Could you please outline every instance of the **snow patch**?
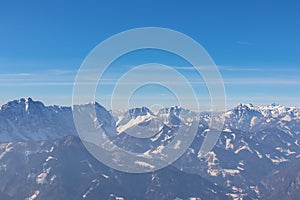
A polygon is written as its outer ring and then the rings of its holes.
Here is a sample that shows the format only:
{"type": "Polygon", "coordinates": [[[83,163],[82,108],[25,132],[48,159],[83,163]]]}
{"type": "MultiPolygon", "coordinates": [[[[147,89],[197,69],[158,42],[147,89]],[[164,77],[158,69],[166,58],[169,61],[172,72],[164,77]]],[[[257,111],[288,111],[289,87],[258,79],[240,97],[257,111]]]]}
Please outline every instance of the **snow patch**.
{"type": "Polygon", "coordinates": [[[260,195],[260,192],[258,186],[250,186],[251,189],[258,195],[260,195]]]}
{"type": "Polygon", "coordinates": [[[256,153],[259,158],[262,159],[263,157],[261,153],[256,150],[255,151],[256,153]]]}
{"type": "Polygon", "coordinates": [[[247,150],[251,152],[252,153],[254,152],[247,146],[249,145],[245,145],[243,146],[242,146],[235,151],[234,153],[237,154],[241,151],[243,150],[247,150]]]}
{"type": "Polygon", "coordinates": [[[230,129],[227,127],[222,131],[227,132],[232,132],[231,129],[230,129]]]}
{"type": "Polygon", "coordinates": [[[226,141],[226,145],[225,149],[228,150],[229,149],[233,149],[234,147],[232,143],[231,145],[231,139],[227,138],[226,141]]]}
{"type": "Polygon", "coordinates": [[[251,119],[250,126],[253,127],[254,126],[259,122],[259,118],[255,116],[251,119]]]}
{"type": "Polygon", "coordinates": [[[55,180],[57,177],[58,176],[54,175],[50,178],[50,184],[52,184],[55,180]]]}
{"type": "Polygon", "coordinates": [[[9,152],[13,150],[13,148],[12,143],[7,143],[9,144],[6,144],[4,148],[6,148],[4,150],[0,155],[0,160],[9,152]]]}
{"type": "Polygon", "coordinates": [[[108,175],[102,174],[101,175],[106,179],[110,178],[109,177],[108,175]]]}
{"type": "Polygon", "coordinates": [[[288,115],[284,116],[286,117],[281,118],[282,121],[286,121],[290,122],[292,120],[290,116],[288,115]]]}
{"type": "Polygon", "coordinates": [[[50,173],[51,167],[48,168],[43,170],[43,172],[39,174],[36,178],[36,181],[37,183],[42,185],[47,183],[47,180],[46,179],[49,173],[50,173]]]}
{"type": "Polygon", "coordinates": [[[155,166],[145,162],[141,161],[135,161],[134,163],[140,166],[147,168],[154,169],[155,167],[155,166]]]}
{"type": "Polygon", "coordinates": [[[35,200],[38,196],[40,193],[39,189],[38,191],[37,189],[32,196],[26,198],[25,200],[35,200]]]}
{"type": "Polygon", "coordinates": [[[276,158],[271,158],[270,154],[266,154],[266,157],[272,161],[272,163],[277,164],[284,162],[290,161],[282,157],[280,158],[277,156],[274,157],[276,158]]]}
{"type": "Polygon", "coordinates": [[[58,159],[52,156],[48,156],[48,159],[47,157],[46,162],[50,161],[51,160],[56,160],[58,159]]]}
{"type": "Polygon", "coordinates": [[[223,177],[227,176],[225,175],[235,176],[235,175],[240,173],[240,171],[236,169],[222,169],[221,172],[223,177]]]}
{"type": "Polygon", "coordinates": [[[286,156],[293,155],[291,154],[296,154],[296,152],[292,151],[289,149],[284,149],[281,147],[276,147],[276,150],[282,153],[285,153],[286,156]]]}
{"type": "Polygon", "coordinates": [[[233,199],[231,200],[242,200],[245,198],[242,198],[246,195],[242,194],[229,193],[225,194],[233,199]]]}
{"type": "Polygon", "coordinates": [[[179,140],[177,141],[176,142],[174,146],[174,149],[180,149],[181,141],[179,140]]]}
{"type": "Polygon", "coordinates": [[[154,151],[153,151],[150,153],[157,154],[161,154],[163,149],[166,147],[163,145],[158,146],[154,151]]]}

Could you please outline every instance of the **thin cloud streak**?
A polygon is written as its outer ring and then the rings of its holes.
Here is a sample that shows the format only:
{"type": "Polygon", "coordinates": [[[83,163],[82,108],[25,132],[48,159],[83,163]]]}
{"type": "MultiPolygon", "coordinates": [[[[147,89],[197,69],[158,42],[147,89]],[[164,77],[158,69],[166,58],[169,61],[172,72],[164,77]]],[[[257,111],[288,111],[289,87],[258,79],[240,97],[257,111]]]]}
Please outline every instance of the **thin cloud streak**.
{"type": "MultiPolygon", "coordinates": [[[[255,78],[251,79],[252,78],[246,79],[233,78],[231,79],[224,79],[223,82],[226,85],[266,85],[264,86],[271,85],[300,85],[300,80],[296,80],[276,79],[262,79],[264,78],[258,79],[255,78]]],[[[75,85],[75,81],[65,81],[61,80],[49,81],[37,81],[18,79],[15,79],[11,80],[0,80],[0,85],[3,86],[35,86],[52,85],[54,86],[75,85]]],[[[106,80],[101,80],[101,83],[97,85],[116,85],[118,80],[116,79],[104,79],[106,80]]],[[[95,81],[87,81],[85,82],[76,82],[77,85],[95,85],[95,81]]],[[[188,82],[192,85],[205,85],[207,84],[203,81],[190,81],[188,82]]],[[[141,81],[133,81],[131,82],[127,82],[119,83],[117,84],[128,85],[136,85],[137,83],[141,83],[141,81]]],[[[178,85],[178,86],[186,84],[187,83],[176,82],[170,81],[172,82],[163,82],[170,85],[178,85]]]]}
{"type": "MultiPolygon", "coordinates": [[[[6,73],[0,74],[0,86],[70,86],[74,85],[77,71],[75,70],[58,70],[48,70],[41,73],[6,73]]],[[[224,84],[228,86],[235,85],[265,85],[263,86],[272,85],[300,85],[300,80],[296,77],[287,77],[265,78],[266,77],[256,78],[258,77],[253,78],[223,78],[224,84]]],[[[202,80],[200,75],[196,74],[187,78],[191,85],[206,85],[203,79],[202,80]]],[[[243,68],[227,66],[219,66],[220,70],[236,71],[234,70],[251,71],[259,71],[262,69],[256,68],[243,68]]],[[[101,78],[100,82],[101,85],[114,85],[119,81],[118,77],[101,78]]],[[[120,84],[129,85],[143,82],[143,76],[145,76],[145,72],[142,70],[135,81],[122,83],[120,84]]],[[[98,82],[98,77],[97,79],[86,77],[85,82],[77,82],[76,84],[89,85],[93,85],[98,82]]],[[[186,83],[179,83],[174,77],[174,81],[167,83],[174,85],[181,85],[186,83]]],[[[178,67],[180,69],[189,70],[195,68],[191,67],[178,67]]],[[[154,76],[158,73],[152,71],[154,76]]],[[[147,72],[148,76],[151,70],[149,67],[149,73],[147,72]]],[[[173,67],[176,69],[177,67],[173,67]]]]}

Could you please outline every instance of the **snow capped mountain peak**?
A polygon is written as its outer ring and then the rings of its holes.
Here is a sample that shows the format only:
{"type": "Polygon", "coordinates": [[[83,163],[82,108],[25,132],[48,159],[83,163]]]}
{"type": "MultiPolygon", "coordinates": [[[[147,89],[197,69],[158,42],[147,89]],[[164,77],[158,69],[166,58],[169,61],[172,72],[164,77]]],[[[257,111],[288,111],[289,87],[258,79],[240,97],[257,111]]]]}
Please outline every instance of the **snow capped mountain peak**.
{"type": "Polygon", "coordinates": [[[268,106],[275,107],[280,106],[280,104],[278,104],[274,102],[275,103],[273,103],[268,106]]]}
{"type": "Polygon", "coordinates": [[[258,108],[259,107],[252,105],[254,104],[248,103],[246,104],[240,104],[233,109],[235,110],[244,111],[257,110],[258,108]]]}
{"type": "Polygon", "coordinates": [[[148,108],[146,107],[142,107],[140,108],[135,108],[129,109],[128,113],[131,118],[135,118],[139,116],[154,115],[152,111],[148,108]]]}
{"type": "Polygon", "coordinates": [[[254,106],[254,105],[250,103],[251,104],[240,104],[234,108],[226,112],[225,115],[229,118],[241,119],[246,118],[253,116],[261,117],[262,115],[261,110],[258,106],[254,106]]]}
{"type": "Polygon", "coordinates": [[[254,108],[254,105],[251,103],[248,103],[244,104],[240,104],[236,107],[241,108],[250,108],[248,109],[253,108],[254,108]]]}
{"type": "Polygon", "coordinates": [[[182,110],[183,110],[181,106],[172,106],[168,108],[164,108],[160,110],[159,109],[159,114],[168,114],[176,116],[179,116],[182,110]]]}
{"type": "Polygon", "coordinates": [[[8,112],[12,114],[19,115],[21,114],[19,113],[27,113],[32,112],[34,113],[39,111],[40,109],[45,108],[45,106],[42,102],[38,101],[34,101],[29,97],[27,98],[22,98],[18,100],[9,101],[9,102],[3,105],[2,105],[0,110],[3,112],[8,112]]]}
{"type": "Polygon", "coordinates": [[[70,109],[62,109],[56,106],[45,106],[42,102],[34,101],[30,98],[22,98],[18,100],[11,101],[1,106],[0,115],[0,141],[23,140],[31,140],[29,139],[38,140],[55,138],[68,134],[73,134],[74,132],[69,116],[71,114],[70,109]]]}
{"type": "Polygon", "coordinates": [[[266,106],[256,106],[250,103],[248,104],[240,104],[233,109],[226,112],[229,113],[229,114],[234,112],[237,113],[248,113],[250,112],[255,113],[259,113],[265,117],[267,117],[275,113],[278,115],[286,114],[290,114],[294,111],[299,111],[299,108],[293,107],[287,107],[279,105],[274,103],[266,106]]]}
{"type": "MultiPolygon", "coordinates": [[[[30,97],[26,97],[25,100],[25,102],[29,103],[33,102],[33,99],[30,97]]],[[[24,98],[22,98],[20,99],[24,101],[24,98]]]]}
{"type": "Polygon", "coordinates": [[[292,129],[294,133],[295,132],[299,132],[296,127],[300,127],[300,109],[295,107],[288,107],[282,106],[278,104],[271,104],[267,106],[255,106],[252,104],[239,104],[239,105],[225,113],[225,127],[230,129],[231,128],[240,130],[248,132],[249,131],[253,132],[259,130],[270,127],[277,127],[282,130],[290,134],[292,129]]]}

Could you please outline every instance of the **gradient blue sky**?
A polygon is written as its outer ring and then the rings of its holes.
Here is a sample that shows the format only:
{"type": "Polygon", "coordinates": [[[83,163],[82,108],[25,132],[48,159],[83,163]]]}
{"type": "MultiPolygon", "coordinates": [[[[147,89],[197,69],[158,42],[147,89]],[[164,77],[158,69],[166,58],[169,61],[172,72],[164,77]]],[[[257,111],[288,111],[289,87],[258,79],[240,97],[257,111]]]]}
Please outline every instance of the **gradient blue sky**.
{"type": "MultiPolygon", "coordinates": [[[[60,1],[56,0],[46,1],[1,1],[0,6],[0,105],[10,100],[29,96],[48,104],[71,105],[72,90],[76,73],[84,59],[95,46],[112,35],[128,29],[151,26],[170,28],[181,32],[191,37],[200,43],[207,51],[218,66],[223,77],[226,89],[228,108],[240,103],[252,103],[260,105],[270,104],[274,102],[289,106],[300,106],[300,97],[299,93],[300,81],[300,11],[300,1],[261,0],[247,1],[234,0],[230,1],[198,1],[194,0],[188,1],[155,0],[149,1],[60,1]]],[[[162,52],[152,51],[144,51],[124,58],[120,58],[107,76],[117,78],[122,72],[119,67],[127,67],[150,62],[155,62],[176,66],[183,66],[183,63],[173,56],[162,52]]],[[[169,92],[162,89],[152,88],[145,88],[138,96],[162,96],[169,92]]],[[[105,104],[111,92],[111,86],[107,86],[96,95],[97,100],[105,104]]],[[[194,86],[203,92],[203,105],[208,102],[207,95],[203,86],[194,86]]],[[[188,78],[193,79],[193,74],[189,73],[187,68],[184,73],[188,78]]],[[[144,104],[152,103],[159,100],[151,101],[144,104]]]]}

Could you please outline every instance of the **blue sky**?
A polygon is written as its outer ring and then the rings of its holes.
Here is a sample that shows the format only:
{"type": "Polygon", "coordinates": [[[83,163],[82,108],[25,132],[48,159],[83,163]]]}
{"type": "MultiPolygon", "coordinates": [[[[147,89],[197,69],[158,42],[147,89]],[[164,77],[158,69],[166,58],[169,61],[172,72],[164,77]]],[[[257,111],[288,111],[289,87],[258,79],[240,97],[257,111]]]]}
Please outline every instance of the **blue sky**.
{"type": "MultiPolygon", "coordinates": [[[[194,0],[188,1],[109,1],[8,1],[0,3],[0,105],[10,100],[29,96],[49,104],[70,105],[72,101],[73,82],[81,63],[93,48],[102,41],[115,34],[129,29],[141,27],[162,27],[177,30],[193,38],[205,48],[218,66],[225,83],[228,108],[240,103],[252,103],[260,105],[266,105],[274,102],[289,106],[300,106],[299,96],[300,76],[300,3],[296,1],[261,1],[257,0],[251,1],[198,1],[194,0]]],[[[123,71],[136,65],[151,62],[163,63],[172,66],[184,66],[183,62],[170,55],[153,51],[144,51],[116,61],[107,76],[117,79],[123,71]]],[[[159,103],[159,99],[149,101],[150,97],[168,94],[163,88],[145,88],[137,97],[146,97],[145,104],[159,103]]],[[[111,93],[112,86],[108,84],[107,88],[99,89],[96,95],[97,100],[106,105],[111,93]]],[[[195,88],[200,92],[203,106],[208,103],[208,95],[203,84],[195,84],[195,88]]],[[[192,80],[195,78],[192,72],[182,69],[182,73],[192,80]]]]}

